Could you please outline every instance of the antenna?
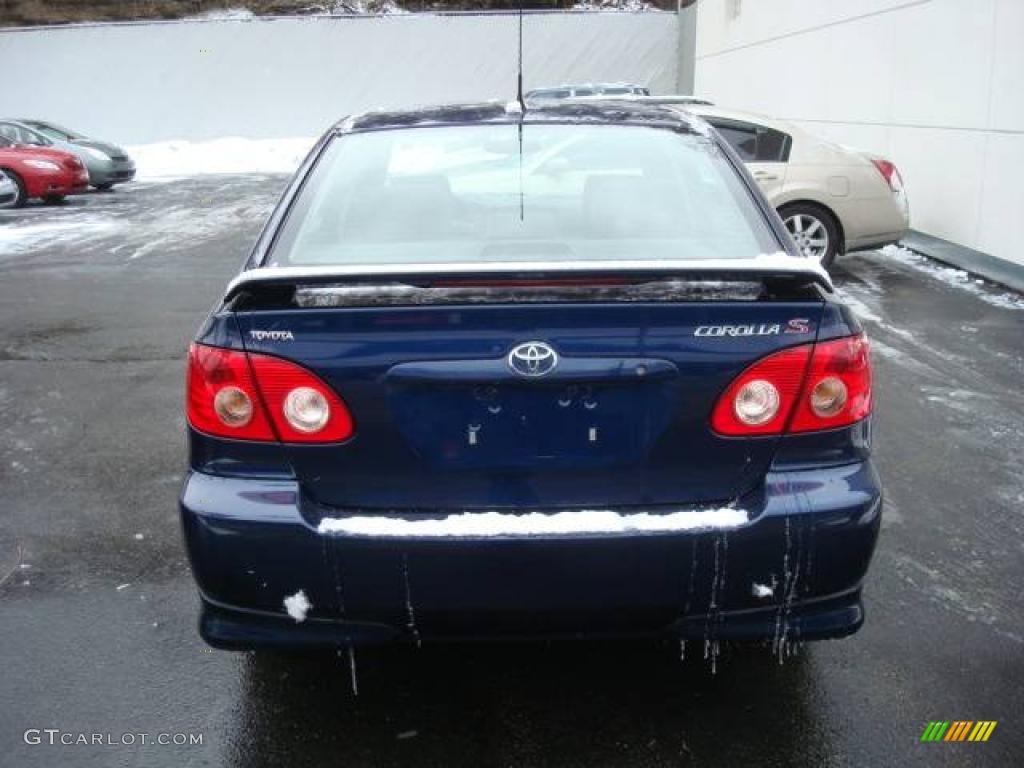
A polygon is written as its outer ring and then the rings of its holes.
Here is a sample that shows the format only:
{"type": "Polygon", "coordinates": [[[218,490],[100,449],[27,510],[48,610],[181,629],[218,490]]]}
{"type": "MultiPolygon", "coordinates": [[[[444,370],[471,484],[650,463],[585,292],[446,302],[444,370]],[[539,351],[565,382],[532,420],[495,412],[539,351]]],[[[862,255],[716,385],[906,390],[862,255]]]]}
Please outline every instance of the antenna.
{"type": "Polygon", "coordinates": [[[522,113],[525,113],[526,108],[523,91],[523,0],[519,0],[518,9],[518,58],[517,81],[517,97],[522,113]]]}
{"type": "Polygon", "coordinates": [[[520,108],[518,123],[518,153],[519,167],[518,171],[519,181],[519,207],[520,221],[524,221],[525,213],[525,199],[523,185],[523,121],[525,117],[526,107],[523,91],[523,0],[519,0],[518,27],[518,59],[517,82],[517,98],[520,108]]]}

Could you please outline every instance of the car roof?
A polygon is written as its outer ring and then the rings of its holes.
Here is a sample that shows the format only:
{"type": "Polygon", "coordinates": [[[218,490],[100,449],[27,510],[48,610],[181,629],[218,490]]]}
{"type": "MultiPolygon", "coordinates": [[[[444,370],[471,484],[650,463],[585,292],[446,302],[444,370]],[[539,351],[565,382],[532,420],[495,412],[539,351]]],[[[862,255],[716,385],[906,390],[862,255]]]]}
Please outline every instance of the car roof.
{"type": "Polygon", "coordinates": [[[640,89],[646,87],[637,83],[623,82],[589,82],[585,83],[573,83],[549,86],[542,86],[530,89],[528,93],[542,92],[563,90],[602,89],[614,88],[619,89],[623,88],[640,89]]]}
{"type": "Polygon", "coordinates": [[[332,130],[335,135],[369,131],[445,125],[570,123],[576,124],[643,125],[708,136],[711,130],[704,121],[685,112],[656,104],[609,99],[588,101],[562,100],[529,105],[524,113],[518,102],[492,102],[445,105],[398,111],[374,111],[350,116],[336,123],[332,130]]]}
{"type": "Polygon", "coordinates": [[[0,123],[15,125],[34,133],[38,133],[38,128],[37,128],[29,122],[18,118],[0,118],[0,123]]]}
{"type": "MultiPolygon", "coordinates": [[[[618,100],[660,105],[705,105],[710,106],[714,103],[709,100],[699,96],[679,94],[659,95],[629,94],[604,95],[604,98],[614,98],[618,100]]],[[[602,93],[588,96],[571,97],[580,100],[591,100],[602,97],[602,93]]]]}

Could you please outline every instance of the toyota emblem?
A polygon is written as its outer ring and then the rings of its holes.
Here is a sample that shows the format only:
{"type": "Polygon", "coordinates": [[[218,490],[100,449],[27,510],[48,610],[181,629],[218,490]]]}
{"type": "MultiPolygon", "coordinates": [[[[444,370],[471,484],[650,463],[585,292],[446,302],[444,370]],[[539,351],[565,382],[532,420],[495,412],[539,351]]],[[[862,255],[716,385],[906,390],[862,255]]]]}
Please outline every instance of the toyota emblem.
{"type": "Polygon", "coordinates": [[[508,364],[512,371],[522,376],[529,377],[539,377],[547,375],[555,369],[558,363],[558,356],[554,349],[544,342],[533,341],[520,344],[512,349],[508,357],[508,364]]]}

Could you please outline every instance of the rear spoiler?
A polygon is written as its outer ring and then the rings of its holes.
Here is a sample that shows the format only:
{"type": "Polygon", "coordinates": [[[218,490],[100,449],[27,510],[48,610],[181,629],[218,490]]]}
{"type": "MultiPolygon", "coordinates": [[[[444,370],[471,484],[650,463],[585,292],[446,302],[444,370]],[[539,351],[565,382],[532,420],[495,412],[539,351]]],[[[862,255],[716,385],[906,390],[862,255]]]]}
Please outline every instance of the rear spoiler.
{"type": "Polygon", "coordinates": [[[263,287],[349,283],[364,283],[368,280],[381,279],[414,283],[439,279],[507,278],[527,279],[603,277],[682,278],[699,280],[738,281],[756,280],[796,286],[817,285],[831,293],[833,288],[829,275],[820,265],[810,260],[780,252],[749,259],[663,260],[584,260],[553,262],[533,261],[459,262],[394,264],[361,264],[293,267],[260,267],[244,271],[229,283],[224,298],[225,302],[239,294],[263,287]]]}

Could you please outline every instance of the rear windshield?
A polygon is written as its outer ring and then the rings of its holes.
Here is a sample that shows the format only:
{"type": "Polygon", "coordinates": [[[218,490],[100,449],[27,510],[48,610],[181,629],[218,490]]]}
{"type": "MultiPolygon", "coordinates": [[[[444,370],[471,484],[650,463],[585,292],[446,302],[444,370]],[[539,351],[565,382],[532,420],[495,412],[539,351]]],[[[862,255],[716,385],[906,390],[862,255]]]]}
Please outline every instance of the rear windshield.
{"type": "Polygon", "coordinates": [[[335,139],[315,166],[285,222],[266,265],[359,265],[509,261],[693,259],[746,258],[777,250],[778,245],[735,171],[710,139],[656,128],[622,126],[524,125],[520,142],[519,125],[504,124],[404,129],[351,134],[335,139]]]}

